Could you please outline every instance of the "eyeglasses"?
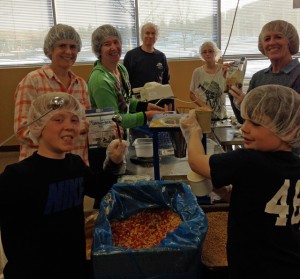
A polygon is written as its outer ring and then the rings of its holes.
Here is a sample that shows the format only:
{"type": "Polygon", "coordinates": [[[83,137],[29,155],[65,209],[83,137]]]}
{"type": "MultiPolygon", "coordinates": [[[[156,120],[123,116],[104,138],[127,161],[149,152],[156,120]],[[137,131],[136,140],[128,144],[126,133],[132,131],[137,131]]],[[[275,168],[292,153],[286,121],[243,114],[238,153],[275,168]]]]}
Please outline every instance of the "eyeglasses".
{"type": "Polygon", "coordinates": [[[209,50],[205,51],[202,51],[201,54],[211,54],[215,52],[214,50],[209,50]]]}

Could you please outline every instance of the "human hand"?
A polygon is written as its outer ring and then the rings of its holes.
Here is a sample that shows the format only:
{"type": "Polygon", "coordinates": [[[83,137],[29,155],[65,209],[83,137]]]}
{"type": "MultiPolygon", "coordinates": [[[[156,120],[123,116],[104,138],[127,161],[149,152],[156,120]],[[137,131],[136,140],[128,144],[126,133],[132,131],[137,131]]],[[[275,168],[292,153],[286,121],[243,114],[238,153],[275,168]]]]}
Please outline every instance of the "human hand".
{"type": "Polygon", "coordinates": [[[148,121],[151,121],[155,114],[162,114],[165,112],[163,111],[149,110],[151,111],[146,111],[144,112],[148,121]]]}
{"type": "Polygon", "coordinates": [[[222,198],[225,202],[229,203],[230,201],[232,189],[232,185],[227,185],[229,186],[225,186],[220,188],[213,188],[213,192],[214,192],[222,198]]]}
{"type": "Polygon", "coordinates": [[[230,62],[226,63],[223,63],[222,66],[222,70],[224,78],[226,78],[226,74],[228,70],[233,63],[234,62],[230,62]]]}
{"type": "Polygon", "coordinates": [[[112,141],[111,142],[108,146],[106,152],[106,161],[107,159],[112,161],[112,162],[116,164],[120,164],[126,160],[125,158],[128,152],[128,142],[124,140],[121,141],[116,139],[112,141]]]}
{"type": "Polygon", "coordinates": [[[180,128],[187,144],[188,144],[189,139],[192,132],[198,132],[201,138],[202,138],[203,134],[202,135],[202,130],[196,118],[196,116],[195,109],[192,109],[187,116],[183,116],[180,120],[179,122],[180,128]]]}
{"type": "Polygon", "coordinates": [[[153,111],[151,110],[157,111],[161,111],[163,112],[164,110],[165,109],[157,105],[152,103],[148,103],[147,110],[148,111],[153,111]]]}
{"type": "Polygon", "coordinates": [[[234,100],[233,101],[235,106],[239,109],[240,109],[240,106],[246,94],[242,92],[239,88],[234,85],[233,85],[229,91],[229,93],[233,96],[234,100]]]}

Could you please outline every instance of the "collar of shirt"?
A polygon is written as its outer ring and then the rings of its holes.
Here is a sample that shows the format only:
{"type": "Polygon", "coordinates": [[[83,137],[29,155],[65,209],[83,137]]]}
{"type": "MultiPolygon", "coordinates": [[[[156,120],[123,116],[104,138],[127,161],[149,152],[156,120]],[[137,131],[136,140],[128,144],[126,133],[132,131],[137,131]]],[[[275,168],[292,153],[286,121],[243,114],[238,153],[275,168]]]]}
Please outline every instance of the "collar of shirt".
{"type": "MultiPolygon", "coordinates": [[[[45,73],[48,77],[50,79],[54,78],[55,77],[55,73],[54,72],[51,68],[51,67],[47,65],[48,66],[43,66],[42,68],[45,73]]],[[[74,82],[78,83],[78,79],[76,75],[71,71],[69,71],[69,73],[71,77],[71,84],[75,83],[74,82]]]]}
{"type": "MultiPolygon", "coordinates": [[[[294,59],[289,63],[282,69],[281,70],[280,72],[282,72],[286,74],[289,74],[299,63],[298,59],[294,59]]],[[[267,72],[271,72],[272,70],[272,64],[267,68],[266,68],[264,72],[267,73],[267,72]]]]}

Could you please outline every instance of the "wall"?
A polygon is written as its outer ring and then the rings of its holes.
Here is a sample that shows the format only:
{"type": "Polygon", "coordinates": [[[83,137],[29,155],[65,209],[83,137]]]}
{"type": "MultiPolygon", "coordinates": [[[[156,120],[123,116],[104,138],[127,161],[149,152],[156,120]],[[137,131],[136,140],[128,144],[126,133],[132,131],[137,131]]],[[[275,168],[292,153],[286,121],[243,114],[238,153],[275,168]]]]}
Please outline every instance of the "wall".
{"type": "MultiPolygon", "coordinates": [[[[14,102],[14,93],[17,85],[26,74],[31,71],[36,69],[38,67],[28,67],[24,68],[0,68],[0,93],[1,99],[0,120],[0,143],[13,134],[14,102]]],[[[195,105],[181,102],[178,100],[190,101],[189,96],[189,86],[193,70],[201,65],[202,61],[198,59],[199,60],[183,60],[169,61],[170,75],[171,76],[170,83],[175,96],[175,107],[190,107],[195,105]]],[[[92,68],[92,65],[75,65],[72,69],[75,73],[82,76],[86,81],[92,68]]],[[[13,146],[18,145],[18,141],[14,137],[2,147],[0,147],[0,150],[7,149],[13,146]]]]}

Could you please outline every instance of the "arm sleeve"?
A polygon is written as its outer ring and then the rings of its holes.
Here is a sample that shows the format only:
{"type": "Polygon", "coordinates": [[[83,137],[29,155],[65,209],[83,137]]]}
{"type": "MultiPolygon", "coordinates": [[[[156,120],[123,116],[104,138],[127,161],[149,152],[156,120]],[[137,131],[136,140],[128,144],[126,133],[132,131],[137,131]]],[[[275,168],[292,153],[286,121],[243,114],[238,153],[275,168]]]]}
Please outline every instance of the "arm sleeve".
{"type": "Polygon", "coordinates": [[[91,76],[88,83],[89,91],[91,99],[95,102],[97,108],[114,108],[115,113],[119,113],[122,117],[122,122],[121,126],[124,128],[131,128],[144,125],[144,112],[136,112],[137,100],[130,99],[130,108],[129,106],[130,113],[123,113],[119,111],[118,104],[118,93],[114,91],[105,79],[101,78],[95,70],[91,76]]]}
{"type": "Polygon", "coordinates": [[[163,74],[163,77],[162,84],[168,84],[170,79],[169,69],[166,57],[164,54],[164,62],[165,70],[163,74]]]}
{"type": "Polygon", "coordinates": [[[123,64],[127,70],[127,71],[129,75],[129,78],[132,74],[132,72],[131,69],[132,71],[131,65],[131,61],[130,63],[131,57],[130,59],[130,54],[127,52],[124,57],[123,64]]]}
{"type": "MultiPolygon", "coordinates": [[[[27,75],[18,85],[15,92],[14,98],[15,102],[14,115],[14,132],[16,133],[22,127],[28,123],[28,114],[32,101],[36,98],[37,94],[36,87],[34,84],[33,80],[30,75],[27,75]]],[[[21,131],[17,134],[17,138],[23,142],[27,142],[32,145],[33,143],[29,136],[29,131],[28,127],[21,131]]]]}
{"type": "Polygon", "coordinates": [[[86,166],[85,185],[85,195],[89,196],[89,197],[97,199],[100,199],[109,191],[113,184],[117,182],[118,177],[117,175],[113,175],[110,171],[99,172],[95,172],[91,170],[88,166],[86,166]]]}
{"type": "Polygon", "coordinates": [[[147,111],[148,102],[138,102],[137,105],[136,110],[137,112],[142,111],[147,111]]]}

